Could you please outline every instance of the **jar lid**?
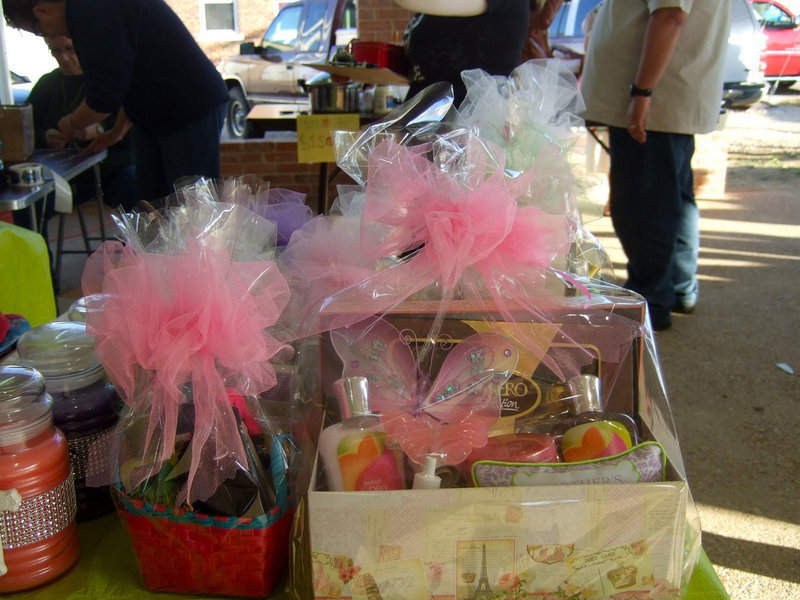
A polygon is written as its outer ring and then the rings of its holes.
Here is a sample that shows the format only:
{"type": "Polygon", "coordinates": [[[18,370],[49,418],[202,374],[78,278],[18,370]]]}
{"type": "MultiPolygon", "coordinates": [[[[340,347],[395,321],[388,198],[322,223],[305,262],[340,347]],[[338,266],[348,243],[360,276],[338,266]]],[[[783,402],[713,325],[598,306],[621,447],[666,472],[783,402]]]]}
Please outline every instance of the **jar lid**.
{"type": "Polygon", "coordinates": [[[103,307],[103,303],[106,296],[105,294],[91,294],[77,299],[70,306],[68,310],[67,315],[70,321],[76,321],[85,322],[87,314],[102,311],[103,307]]]}
{"type": "Polygon", "coordinates": [[[573,404],[573,414],[578,415],[582,413],[593,412],[602,413],[604,410],[604,405],[601,393],[601,382],[598,376],[590,374],[584,374],[573,377],[567,381],[567,386],[570,392],[573,396],[572,400],[573,404]]]}
{"type": "Polygon", "coordinates": [[[95,368],[99,363],[94,351],[95,345],[94,338],[87,333],[85,323],[74,321],[54,321],[34,328],[24,333],[18,341],[17,348],[20,364],[36,368],[45,378],[75,373],[95,368]]]}
{"type": "Polygon", "coordinates": [[[339,379],[334,382],[334,388],[338,398],[341,415],[342,420],[355,416],[366,416],[373,415],[369,405],[368,382],[367,377],[357,376],[353,376],[339,379]]]}
{"type": "Polygon", "coordinates": [[[41,373],[34,368],[14,365],[0,366],[0,401],[2,401],[23,396],[38,396],[44,393],[45,389],[45,380],[41,373]]]}
{"type": "Polygon", "coordinates": [[[13,443],[34,437],[49,426],[52,420],[53,399],[44,389],[44,380],[41,374],[33,368],[13,365],[0,366],[0,443],[13,443]]]}

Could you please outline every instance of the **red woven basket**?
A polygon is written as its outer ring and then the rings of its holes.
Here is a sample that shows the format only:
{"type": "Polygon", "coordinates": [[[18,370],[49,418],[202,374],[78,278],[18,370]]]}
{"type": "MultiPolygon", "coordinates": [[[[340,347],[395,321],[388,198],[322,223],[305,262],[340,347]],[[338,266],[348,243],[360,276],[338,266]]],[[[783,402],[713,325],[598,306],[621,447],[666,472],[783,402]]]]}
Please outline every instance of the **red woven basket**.
{"type": "Polygon", "coordinates": [[[230,517],[214,517],[186,511],[178,511],[132,499],[116,488],[112,488],[117,511],[131,537],[145,586],[151,591],[159,591],[245,597],[264,597],[269,595],[287,561],[289,535],[293,511],[276,508],[272,514],[254,519],[230,517]]]}

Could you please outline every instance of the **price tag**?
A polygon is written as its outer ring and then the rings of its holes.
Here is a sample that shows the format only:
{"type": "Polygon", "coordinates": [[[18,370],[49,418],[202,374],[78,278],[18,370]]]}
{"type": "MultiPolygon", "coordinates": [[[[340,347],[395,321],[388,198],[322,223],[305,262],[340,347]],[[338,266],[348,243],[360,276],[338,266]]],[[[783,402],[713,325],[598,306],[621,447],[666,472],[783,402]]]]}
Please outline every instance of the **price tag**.
{"type": "Polygon", "coordinates": [[[359,115],[354,113],[339,113],[331,114],[297,115],[297,133],[298,139],[297,146],[299,163],[312,163],[335,162],[335,157],[332,138],[332,132],[337,130],[358,131],[360,127],[359,115]]]}

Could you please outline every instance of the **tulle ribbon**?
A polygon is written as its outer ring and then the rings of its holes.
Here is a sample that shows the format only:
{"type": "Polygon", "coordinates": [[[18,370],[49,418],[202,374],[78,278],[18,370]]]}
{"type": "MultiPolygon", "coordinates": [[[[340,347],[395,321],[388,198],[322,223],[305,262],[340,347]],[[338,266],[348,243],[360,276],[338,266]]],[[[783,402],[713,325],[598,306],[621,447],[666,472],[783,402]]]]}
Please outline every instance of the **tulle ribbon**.
{"type": "Polygon", "coordinates": [[[512,322],[510,303],[529,313],[540,314],[546,301],[542,283],[561,277],[550,265],[552,259],[568,247],[570,222],[563,212],[551,214],[532,203],[520,204],[520,199],[535,195],[536,174],[532,172],[509,178],[495,158],[504,154],[497,148],[488,153],[482,143],[467,147],[459,165],[447,172],[429,160],[430,146],[406,147],[387,138],[375,147],[369,157],[369,180],[362,202],[354,201],[346,217],[319,217],[293,236],[281,260],[298,302],[289,307],[287,318],[298,331],[297,337],[351,325],[371,315],[381,315],[430,285],[438,284],[444,291],[442,310],[458,286],[463,297],[483,301],[512,322]],[[387,257],[396,256],[409,253],[403,260],[386,263],[387,257]]]}
{"type": "Polygon", "coordinates": [[[158,254],[139,252],[117,242],[106,242],[88,260],[83,280],[84,293],[103,293],[105,298],[103,309],[87,315],[87,327],[96,340],[96,352],[124,401],[141,415],[147,415],[147,425],[141,445],[136,448],[138,463],[129,476],[134,486],[156,473],[174,452],[180,406],[191,401],[194,411],[191,459],[186,485],[177,500],[205,499],[247,461],[237,423],[228,395],[231,387],[246,395],[272,388],[277,378],[269,360],[283,345],[264,331],[277,320],[288,300],[288,285],[272,261],[234,262],[224,246],[209,247],[191,238],[181,254],[158,254]]]}
{"type": "Polygon", "coordinates": [[[482,274],[514,272],[520,267],[546,269],[557,252],[564,249],[568,239],[564,215],[549,215],[536,206],[521,206],[518,202],[534,175],[510,179],[501,168],[479,175],[483,179],[466,186],[456,177],[439,169],[420,153],[424,148],[409,148],[385,139],[370,157],[369,181],[363,215],[363,223],[378,222],[391,229],[388,237],[369,251],[373,259],[419,248],[415,255],[401,268],[416,280],[420,273],[428,274],[428,280],[420,283],[426,285],[435,280],[447,288],[455,288],[467,268],[474,268],[482,274]]]}

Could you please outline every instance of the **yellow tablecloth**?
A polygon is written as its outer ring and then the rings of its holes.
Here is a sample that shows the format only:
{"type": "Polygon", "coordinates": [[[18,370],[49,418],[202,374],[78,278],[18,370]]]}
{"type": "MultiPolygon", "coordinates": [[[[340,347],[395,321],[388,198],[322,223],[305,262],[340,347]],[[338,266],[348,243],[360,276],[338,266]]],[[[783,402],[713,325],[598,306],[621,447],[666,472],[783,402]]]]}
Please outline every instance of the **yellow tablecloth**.
{"type": "MultiPolygon", "coordinates": [[[[188,599],[209,600],[212,596],[179,595],[167,593],[151,593],[146,591],[141,581],[135,556],[126,533],[116,514],[111,514],[79,524],[79,532],[81,551],[78,563],[72,570],[56,581],[35,590],[6,596],[11,599],[50,600],[170,600],[188,599]]],[[[703,552],[689,585],[682,593],[683,600],[730,600],[704,551],[703,552]]],[[[282,589],[281,583],[270,598],[274,600],[288,600],[289,596],[282,589]]]]}

